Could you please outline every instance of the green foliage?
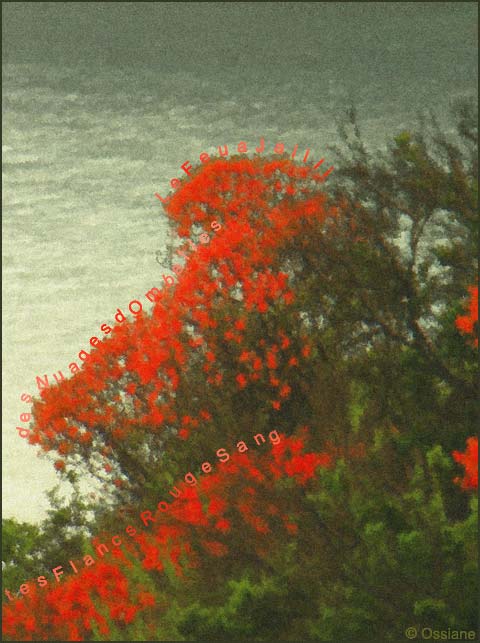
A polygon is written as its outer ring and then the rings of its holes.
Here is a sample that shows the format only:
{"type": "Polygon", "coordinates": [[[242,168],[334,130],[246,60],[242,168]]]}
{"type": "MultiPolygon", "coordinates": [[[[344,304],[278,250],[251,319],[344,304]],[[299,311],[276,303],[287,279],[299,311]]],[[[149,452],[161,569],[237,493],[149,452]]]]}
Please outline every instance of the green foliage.
{"type": "Polygon", "coordinates": [[[50,503],[47,518],[38,525],[18,522],[14,519],[3,519],[2,524],[2,560],[5,564],[2,571],[2,579],[4,587],[16,592],[19,586],[27,580],[49,573],[54,566],[64,565],[71,559],[76,559],[88,551],[87,546],[89,539],[91,520],[87,518],[88,507],[74,494],[70,501],[62,499],[57,487],[48,493],[50,503]]]}
{"type": "Polygon", "coordinates": [[[42,541],[39,527],[34,525],[23,522],[19,522],[11,518],[2,520],[2,563],[2,580],[4,587],[17,589],[25,580],[37,572],[41,556],[42,541]]]}

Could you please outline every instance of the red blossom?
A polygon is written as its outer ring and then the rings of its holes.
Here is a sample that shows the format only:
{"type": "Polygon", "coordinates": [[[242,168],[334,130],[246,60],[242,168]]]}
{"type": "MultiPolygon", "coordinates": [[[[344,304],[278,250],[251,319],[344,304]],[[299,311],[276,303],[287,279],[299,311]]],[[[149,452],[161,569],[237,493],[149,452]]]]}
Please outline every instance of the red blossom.
{"type": "Polygon", "coordinates": [[[469,303],[466,306],[467,314],[462,316],[458,316],[455,321],[455,324],[458,330],[463,334],[473,335],[474,336],[472,341],[474,346],[478,348],[478,286],[471,286],[468,288],[470,295],[469,303]]]}
{"type": "Polygon", "coordinates": [[[247,378],[243,374],[239,374],[236,376],[236,380],[240,388],[244,388],[246,386],[247,382],[247,378]]]}
{"type": "Polygon", "coordinates": [[[453,451],[453,459],[464,467],[465,471],[463,478],[457,477],[453,480],[465,490],[476,489],[478,488],[478,437],[471,437],[467,439],[467,446],[465,452],[453,451]]]}

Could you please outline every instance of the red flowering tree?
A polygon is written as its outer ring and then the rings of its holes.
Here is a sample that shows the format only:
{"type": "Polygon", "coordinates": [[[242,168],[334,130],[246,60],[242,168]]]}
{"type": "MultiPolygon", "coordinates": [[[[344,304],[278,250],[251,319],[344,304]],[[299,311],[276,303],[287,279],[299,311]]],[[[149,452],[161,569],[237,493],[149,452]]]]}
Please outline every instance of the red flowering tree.
{"type": "Polygon", "coordinates": [[[169,200],[165,212],[179,240],[188,239],[170,285],[159,288],[152,312],[118,325],[73,378],[44,391],[35,403],[31,442],[52,453],[60,475],[87,471],[105,483],[105,507],[99,507],[95,551],[121,534],[122,543],[93,562],[85,550],[80,569],[57,585],[38,590],[5,608],[7,637],[137,640],[266,640],[394,640],[403,634],[405,623],[466,629],[474,623],[475,570],[474,505],[453,481],[455,466],[448,454],[473,433],[472,350],[461,343],[453,322],[451,300],[458,301],[475,266],[470,252],[456,243],[472,227],[474,163],[448,145],[449,165],[436,163],[422,137],[398,136],[386,162],[369,159],[363,146],[353,144],[353,160],[345,160],[330,198],[326,196],[321,174],[283,158],[214,160],[195,171],[169,200]],[[450,246],[419,251],[437,210],[450,215],[436,220],[450,246]],[[117,566],[118,610],[101,586],[112,565],[117,566]],[[396,243],[408,222],[407,249],[396,243]],[[41,590],[58,598],[39,603],[41,590]],[[443,264],[451,269],[438,279],[443,264]]]}
{"type": "MultiPolygon", "coordinates": [[[[270,453],[236,454],[216,471],[200,479],[194,487],[184,487],[168,513],[154,508],[142,526],[132,530],[130,539],[122,533],[123,547],[109,549],[107,560],[96,560],[90,555],[84,556],[85,566],[78,570],[81,564],[75,561],[75,575],[71,574],[62,584],[44,590],[37,587],[34,579],[28,583],[28,596],[4,609],[4,632],[6,636],[23,640],[88,640],[98,636],[102,640],[110,640],[117,635],[135,632],[135,620],[140,619],[143,636],[154,635],[170,606],[170,601],[163,596],[162,587],[169,584],[171,592],[176,585],[171,578],[183,579],[191,588],[194,573],[205,575],[221,584],[224,578],[240,574],[245,568],[245,564],[261,566],[267,563],[271,550],[278,549],[297,534],[302,518],[301,504],[306,490],[311,487],[318,467],[330,468],[333,459],[328,455],[306,451],[308,432],[304,427],[298,437],[274,436],[279,440],[270,453]],[[278,483],[288,480],[292,483],[286,485],[278,483]]],[[[103,533],[94,538],[94,547],[111,540],[111,534],[103,533]]]]}
{"type": "MultiPolygon", "coordinates": [[[[327,207],[320,174],[286,160],[256,159],[216,160],[203,167],[176,192],[166,210],[180,237],[195,237],[202,228],[217,230],[211,240],[188,255],[182,270],[177,265],[178,283],[161,288],[151,314],[114,328],[113,334],[94,351],[82,371],[67,381],[42,391],[41,398],[35,402],[32,443],[57,454],[54,465],[60,473],[83,465],[125,501],[146,503],[156,498],[158,488],[189,467],[212,455],[212,444],[227,445],[244,436],[252,438],[252,425],[259,434],[277,427],[290,432],[299,424],[293,421],[302,393],[300,368],[311,355],[312,346],[291,286],[295,271],[284,252],[291,241],[336,215],[336,210],[327,207]],[[296,389],[299,400],[279,418],[296,389]]],[[[136,537],[129,552],[148,570],[162,570],[161,555],[177,565],[180,557],[224,556],[230,548],[221,538],[235,528],[244,530],[244,551],[251,550],[247,557],[265,555],[267,544],[255,542],[258,534],[294,533],[297,528],[292,500],[275,505],[275,481],[285,475],[302,486],[314,475],[317,465],[329,466],[331,456],[313,451],[303,456],[304,443],[301,437],[290,443],[285,433],[272,461],[268,456],[236,454],[230,464],[201,483],[201,489],[187,488],[160,528],[136,537]],[[207,505],[200,503],[200,491],[209,498],[207,505]]],[[[23,612],[8,614],[7,631],[42,636],[43,611],[25,621],[23,612]]],[[[107,632],[107,623],[93,611],[81,625],[71,625],[71,635],[87,637],[96,621],[107,632]]],[[[78,588],[90,571],[83,571],[64,587],[78,588]]],[[[65,636],[63,625],[53,614],[50,620],[57,636],[65,636]]],[[[37,612],[39,590],[27,600],[37,612]]],[[[70,603],[75,589],[62,593],[66,606],[70,603]]]]}
{"type": "MultiPolygon", "coordinates": [[[[42,391],[41,398],[34,405],[34,426],[30,441],[58,454],[55,466],[61,471],[86,464],[90,473],[113,482],[134,494],[155,478],[154,471],[162,468],[167,441],[181,441],[192,436],[191,454],[196,447],[195,434],[201,435],[200,441],[204,446],[215,437],[232,438],[253,425],[270,427],[302,378],[295,374],[311,350],[292,288],[294,267],[281,258],[289,241],[337,212],[326,206],[320,174],[287,160],[240,159],[216,160],[201,168],[174,195],[165,209],[180,236],[195,237],[201,229],[220,228],[207,245],[201,245],[189,255],[175,285],[161,287],[151,315],[144,314],[133,322],[116,326],[111,336],[93,351],[82,371],[69,380],[42,391]],[[226,407],[239,408],[239,414],[224,416],[226,407]]],[[[284,428],[290,430],[287,417],[284,428]]]]}

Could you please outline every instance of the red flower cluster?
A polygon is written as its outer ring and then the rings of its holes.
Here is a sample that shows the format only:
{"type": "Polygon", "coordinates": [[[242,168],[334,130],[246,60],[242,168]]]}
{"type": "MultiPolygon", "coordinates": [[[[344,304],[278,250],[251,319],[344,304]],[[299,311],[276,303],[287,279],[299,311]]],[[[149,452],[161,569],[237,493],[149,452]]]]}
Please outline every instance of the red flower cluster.
{"type": "MultiPolygon", "coordinates": [[[[19,640],[89,640],[93,626],[105,637],[110,633],[110,624],[128,624],[141,612],[148,619],[148,608],[155,606],[155,598],[142,587],[133,590],[128,580],[130,568],[136,560],[145,571],[161,573],[170,565],[181,578],[189,568],[209,563],[209,557],[224,557],[230,554],[228,535],[241,530],[243,546],[260,557],[265,557],[276,539],[282,538],[280,526],[285,534],[296,535],[300,519],[294,500],[289,504],[276,486],[276,479],[289,476],[301,487],[314,477],[316,468],[331,466],[331,457],[327,454],[306,452],[307,433],[305,437],[289,438],[282,435],[280,441],[272,446],[273,461],[269,452],[235,453],[214,472],[199,480],[197,486],[185,486],[167,514],[160,507],[152,519],[145,522],[147,529],[139,531],[130,525],[126,530],[131,539],[120,541],[118,535],[111,539],[116,547],[111,551],[99,541],[107,541],[108,536],[96,537],[94,546],[115,557],[115,564],[101,560],[95,562],[91,556],[88,565],[59,585],[42,592],[32,583],[25,598],[4,607],[4,633],[19,640]],[[264,545],[259,537],[271,539],[264,545]]],[[[231,556],[239,555],[236,548],[231,556]]]]}
{"type": "MultiPolygon", "coordinates": [[[[145,523],[148,530],[134,537],[139,547],[139,556],[145,569],[164,570],[167,565],[173,565],[178,575],[183,576],[186,569],[205,564],[205,553],[215,557],[227,556],[230,552],[228,541],[229,534],[241,531],[243,545],[263,557],[268,551],[268,547],[263,548],[259,535],[277,538],[280,532],[274,525],[282,527],[288,533],[296,532],[297,511],[293,502],[285,514],[286,500],[277,489],[276,481],[283,477],[291,477],[298,486],[303,486],[314,477],[317,467],[329,467],[332,463],[331,457],[324,453],[306,452],[307,432],[303,438],[292,438],[282,435],[280,441],[272,446],[271,455],[263,452],[248,453],[235,453],[214,472],[198,480],[198,484],[184,488],[166,514],[162,506],[145,523]],[[277,496],[279,505],[274,504],[277,496]]],[[[238,555],[238,548],[231,554],[238,555]]]]}
{"type": "MultiPolygon", "coordinates": [[[[166,208],[167,215],[173,220],[180,236],[189,236],[195,227],[221,218],[225,224],[208,245],[200,246],[195,254],[189,256],[176,284],[163,290],[150,315],[141,314],[131,323],[118,324],[109,336],[97,345],[83,369],[73,377],[41,392],[41,399],[33,403],[34,421],[29,441],[46,451],[55,450],[60,456],[56,468],[80,455],[96,475],[104,474],[106,461],[112,466],[112,477],[122,480],[122,473],[115,465],[115,446],[140,433],[158,434],[166,427],[181,422],[182,409],[177,408],[177,390],[183,373],[188,369],[202,367],[210,384],[218,386],[232,380],[240,389],[253,383],[270,387],[270,405],[278,411],[292,392],[287,373],[309,357],[311,347],[281,330],[277,342],[258,341],[257,346],[245,346],[245,337],[250,328],[252,312],[263,314],[275,307],[290,307],[294,300],[287,273],[273,269],[284,243],[304,230],[310,220],[322,221],[337,212],[325,209],[325,195],[317,189],[323,178],[308,167],[299,167],[289,160],[242,159],[217,160],[206,165],[173,195],[166,208]],[[224,341],[230,345],[230,356],[237,356],[237,372],[219,358],[224,341]],[[293,200],[288,188],[293,185],[300,196],[293,200]],[[231,313],[232,301],[237,309],[236,320],[231,313]],[[108,453],[100,459],[94,455],[108,453]]],[[[198,430],[209,421],[197,415],[191,424],[183,427],[180,437],[185,439],[193,428],[198,430]]]]}
{"type": "Polygon", "coordinates": [[[464,453],[456,451],[452,454],[455,461],[460,464],[466,469],[463,478],[457,477],[454,481],[466,490],[478,488],[478,437],[471,437],[467,439],[467,447],[464,453]]]}
{"type": "Polygon", "coordinates": [[[95,626],[104,637],[110,634],[110,624],[129,624],[137,614],[153,605],[154,597],[142,588],[133,588],[125,575],[116,564],[99,561],[94,568],[85,569],[77,576],[72,577],[62,585],[43,593],[33,585],[28,597],[3,608],[3,634],[16,640],[34,641],[43,640],[60,640],[77,641],[88,640],[95,626]]]}
{"type": "Polygon", "coordinates": [[[478,286],[470,286],[469,289],[470,295],[470,299],[466,308],[467,310],[467,314],[462,316],[458,316],[455,321],[455,324],[459,331],[464,334],[473,335],[473,345],[478,348],[478,286]]]}

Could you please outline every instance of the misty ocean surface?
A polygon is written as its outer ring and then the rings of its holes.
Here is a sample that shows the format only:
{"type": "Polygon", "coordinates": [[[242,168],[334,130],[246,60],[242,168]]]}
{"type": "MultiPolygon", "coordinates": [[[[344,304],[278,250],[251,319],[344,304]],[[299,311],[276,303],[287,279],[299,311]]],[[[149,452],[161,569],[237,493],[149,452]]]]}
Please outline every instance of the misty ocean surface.
{"type": "Polygon", "coordinates": [[[238,54],[230,59],[226,53],[218,69],[181,71],[129,66],[96,68],[14,63],[4,66],[3,222],[4,242],[4,372],[4,516],[34,522],[42,518],[48,505],[43,493],[57,482],[51,462],[36,456],[36,449],[18,436],[19,415],[31,406],[19,400],[22,393],[38,394],[34,376],[70,375],[68,364],[76,360],[80,349],[90,350],[89,337],[104,335],[98,329],[103,322],[111,322],[118,306],[125,312],[130,299],[145,301],[144,292],[161,283],[162,268],[155,260],[156,251],[165,245],[167,230],[162,207],[153,192],[168,195],[170,179],[184,175],[180,167],[187,160],[196,166],[201,152],[215,153],[217,146],[228,144],[230,155],[243,139],[252,151],[264,136],[268,153],[278,141],[284,142],[288,153],[298,143],[298,160],[306,147],[311,147],[310,160],[333,160],[325,146],[338,142],[334,119],[352,98],[358,109],[365,139],[372,145],[383,145],[386,138],[414,124],[417,111],[432,106],[443,119],[451,99],[474,92],[474,64],[450,66],[444,83],[427,66],[442,63],[425,58],[425,77],[411,79],[409,57],[400,59],[399,40],[381,54],[365,45],[365,56],[379,64],[363,68],[358,58],[329,59],[306,55],[287,63],[252,68],[238,54]]]}

